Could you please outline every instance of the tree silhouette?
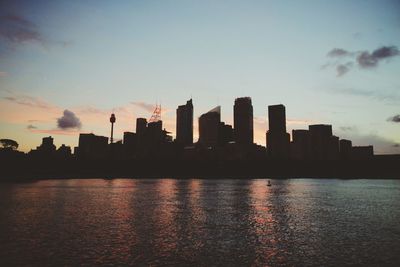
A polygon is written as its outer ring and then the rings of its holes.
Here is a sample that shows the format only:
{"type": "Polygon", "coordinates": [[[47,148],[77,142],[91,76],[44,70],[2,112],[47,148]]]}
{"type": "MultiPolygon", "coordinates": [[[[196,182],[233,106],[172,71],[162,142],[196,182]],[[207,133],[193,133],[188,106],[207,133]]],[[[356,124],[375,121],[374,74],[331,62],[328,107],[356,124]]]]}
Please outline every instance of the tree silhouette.
{"type": "Polygon", "coordinates": [[[9,139],[0,139],[0,142],[2,146],[2,148],[7,149],[7,148],[10,149],[15,150],[17,149],[19,145],[16,141],[9,139]]]}

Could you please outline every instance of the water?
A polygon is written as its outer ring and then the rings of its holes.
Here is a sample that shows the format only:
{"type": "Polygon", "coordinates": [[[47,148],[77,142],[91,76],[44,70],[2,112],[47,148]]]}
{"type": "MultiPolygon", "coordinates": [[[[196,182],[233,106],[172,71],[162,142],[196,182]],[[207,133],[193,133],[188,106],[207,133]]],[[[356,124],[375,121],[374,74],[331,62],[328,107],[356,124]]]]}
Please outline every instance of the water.
{"type": "Polygon", "coordinates": [[[150,180],[134,180],[124,179],[106,180],[98,179],[84,180],[46,180],[28,183],[0,184],[0,266],[42,266],[112,265],[159,266],[251,266],[341,266],[348,265],[371,266],[400,266],[400,181],[388,180],[320,180],[311,179],[271,180],[273,186],[267,187],[267,180],[180,180],[172,179],[150,180]]]}

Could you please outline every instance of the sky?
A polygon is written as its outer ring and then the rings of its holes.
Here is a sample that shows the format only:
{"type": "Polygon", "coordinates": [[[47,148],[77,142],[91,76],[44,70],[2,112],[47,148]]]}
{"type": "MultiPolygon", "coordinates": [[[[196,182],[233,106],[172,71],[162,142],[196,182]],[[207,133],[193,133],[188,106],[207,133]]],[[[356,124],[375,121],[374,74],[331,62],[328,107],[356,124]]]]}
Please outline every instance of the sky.
{"type": "Polygon", "coordinates": [[[254,116],[255,142],[265,146],[265,134],[268,129],[267,106],[283,103],[286,107],[288,133],[293,129],[307,129],[309,124],[332,124],[334,135],[354,141],[353,145],[373,145],[377,154],[400,153],[400,1],[369,0],[347,1],[167,1],[14,1],[0,1],[0,137],[17,140],[20,150],[27,151],[40,145],[42,137],[52,135],[56,145],[77,146],[79,133],[93,133],[106,136],[110,134],[109,118],[112,112],[116,115],[115,139],[121,139],[124,131],[134,131],[137,117],[150,118],[156,104],[161,104],[163,126],[175,136],[176,107],[193,98],[195,123],[194,139],[198,138],[197,117],[220,104],[222,121],[233,124],[233,106],[235,98],[245,96],[252,97],[254,116]]]}

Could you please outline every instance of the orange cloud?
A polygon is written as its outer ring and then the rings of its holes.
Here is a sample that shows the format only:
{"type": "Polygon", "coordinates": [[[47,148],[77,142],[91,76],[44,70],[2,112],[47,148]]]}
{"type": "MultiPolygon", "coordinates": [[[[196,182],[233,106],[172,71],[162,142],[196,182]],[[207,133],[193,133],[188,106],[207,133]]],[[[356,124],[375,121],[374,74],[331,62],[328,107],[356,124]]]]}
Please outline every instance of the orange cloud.
{"type": "Polygon", "coordinates": [[[28,130],[33,133],[37,133],[55,135],[77,135],[81,132],[78,130],[70,130],[52,129],[47,129],[49,130],[43,129],[38,129],[30,127],[28,127],[28,130]]]}

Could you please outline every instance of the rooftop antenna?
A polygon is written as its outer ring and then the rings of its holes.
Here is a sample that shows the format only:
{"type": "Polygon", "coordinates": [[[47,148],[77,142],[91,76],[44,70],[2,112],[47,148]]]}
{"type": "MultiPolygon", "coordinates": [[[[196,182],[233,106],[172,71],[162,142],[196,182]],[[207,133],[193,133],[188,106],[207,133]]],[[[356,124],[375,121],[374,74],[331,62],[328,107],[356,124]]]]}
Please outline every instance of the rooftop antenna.
{"type": "Polygon", "coordinates": [[[156,106],[154,110],[152,115],[149,120],[149,123],[154,122],[160,121],[161,119],[161,104],[156,104],[156,106]]]}

